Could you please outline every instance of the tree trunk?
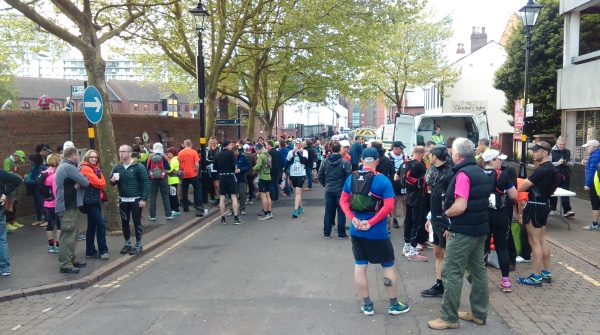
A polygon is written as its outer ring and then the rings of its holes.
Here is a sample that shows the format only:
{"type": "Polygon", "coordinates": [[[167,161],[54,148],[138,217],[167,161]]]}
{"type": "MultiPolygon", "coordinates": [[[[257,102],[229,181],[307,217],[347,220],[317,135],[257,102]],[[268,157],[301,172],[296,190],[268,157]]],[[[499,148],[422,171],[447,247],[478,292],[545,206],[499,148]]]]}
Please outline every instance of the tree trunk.
{"type": "MultiPolygon", "coordinates": [[[[105,77],[105,68],[106,64],[100,53],[93,50],[84,53],[84,62],[88,75],[88,84],[97,88],[103,100],[103,113],[101,121],[96,124],[97,137],[97,141],[99,145],[97,149],[101,158],[101,166],[105,179],[108,180],[113,166],[118,160],[117,155],[117,146],[116,146],[109,100],[105,77]]],[[[105,219],[107,229],[111,231],[121,230],[121,223],[118,205],[118,196],[117,187],[112,187],[107,183],[105,191],[108,201],[105,203],[103,215],[105,219]]]]}

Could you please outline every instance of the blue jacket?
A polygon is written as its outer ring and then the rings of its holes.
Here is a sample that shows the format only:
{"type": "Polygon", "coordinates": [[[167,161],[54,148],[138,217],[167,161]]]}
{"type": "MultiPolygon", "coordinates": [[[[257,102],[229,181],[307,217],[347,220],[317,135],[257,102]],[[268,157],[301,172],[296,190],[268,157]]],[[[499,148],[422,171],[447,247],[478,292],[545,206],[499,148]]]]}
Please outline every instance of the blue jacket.
{"type": "Polygon", "coordinates": [[[351,157],[351,164],[358,164],[360,161],[361,156],[364,149],[362,145],[361,144],[357,142],[353,142],[353,143],[350,148],[349,153],[351,157]]]}
{"type": "Polygon", "coordinates": [[[290,150],[289,148],[285,147],[279,149],[279,154],[281,158],[282,166],[282,171],[285,171],[287,164],[287,156],[290,150]]]}
{"type": "Polygon", "coordinates": [[[586,166],[585,175],[586,177],[585,182],[585,186],[590,187],[590,188],[594,186],[594,174],[596,171],[597,167],[600,162],[600,149],[595,149],[590,155],[587,161],[586,166]]]}
{"type": "Polygon", "coordinates": [[[240,153],[242,154],[239,154],[236,160],[236,164],[238,169],[240,169],[240,173],[235,174],[235,175],[237,182],[245,182],[246,180],[246,172],[250,170],[252,166],[251,165],[249,159],[245,156],[247,155],[240,153]]]}

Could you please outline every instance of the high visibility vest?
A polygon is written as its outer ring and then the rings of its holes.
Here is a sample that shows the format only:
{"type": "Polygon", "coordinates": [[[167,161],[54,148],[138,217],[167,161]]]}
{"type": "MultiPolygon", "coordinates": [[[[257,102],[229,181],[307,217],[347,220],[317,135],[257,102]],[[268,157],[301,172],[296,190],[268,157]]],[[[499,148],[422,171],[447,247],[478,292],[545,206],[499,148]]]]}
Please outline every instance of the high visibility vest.
{"type": "Polygon", "coordinates": [[[432,136],[432,141],[435,142],[436,145],[443,144],[444,142],[444,138],[443,134],[438,135],[434,134],[432,136]]]}

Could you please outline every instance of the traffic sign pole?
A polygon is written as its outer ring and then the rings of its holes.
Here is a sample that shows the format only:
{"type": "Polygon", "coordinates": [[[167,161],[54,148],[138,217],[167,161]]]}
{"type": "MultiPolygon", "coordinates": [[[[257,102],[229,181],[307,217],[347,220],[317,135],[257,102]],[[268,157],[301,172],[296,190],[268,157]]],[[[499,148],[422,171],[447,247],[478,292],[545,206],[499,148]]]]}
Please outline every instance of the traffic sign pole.
{"type": "MultiPolygon", "coordinates": [[[[93,126],[88,117],[88,135],[90,143],[89,148],[91,149],[95,149],[94,136],[94,131],[93,126]]],[[[88,85],[87,81],[84,81],[84,88],[87,89],[88,85]]],[[[84,99],[84,110],[85,108],[85,97],[84,99]]],[[[86,115],[87,117],[87,112],[86,115]]]]}

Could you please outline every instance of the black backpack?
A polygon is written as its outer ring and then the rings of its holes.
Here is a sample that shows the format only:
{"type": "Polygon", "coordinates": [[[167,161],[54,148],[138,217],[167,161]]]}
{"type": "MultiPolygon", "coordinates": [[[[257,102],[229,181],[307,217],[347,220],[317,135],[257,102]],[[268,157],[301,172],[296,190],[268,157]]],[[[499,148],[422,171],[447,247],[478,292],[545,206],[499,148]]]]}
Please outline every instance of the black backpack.
{"type": "Polygon", "coordinates": [[[411,187],[421,188],[424,182],[424,177],[418,178],[412,177],[410,174],[410,170],[412,167],[412,161],[405,161],[401,163],[398,174],[400,178],[399,182],[402,188],[411,187]]]}
{"type": "Polygon", "coordinates": [[[39,193],[41,194],[45,201],[50,201],[54,200],[54,196],[52,186],[45,185],[46,180],[49,175],[52,174],[47,171],[42,171],[37,181],[39,193]]]}
{"type": "Polygon", "coordinates": [[[490,179],[491,191],[490,196],[495,194],[495,205],[496,206],[492,207],[490,202],[490,208],[497,209],[501,209],[505,207],[507,203],[507,195],[506,190],[502,190],[498,189],[497,182],[500,178],[501,170],[495,170],[488,174],[488,176],[490,179]]]}
{"type": "Polygon", "coordinates": [[[370,189],[374,178],[378,173],[372,171],[360,170],[352,173],[350,203],[350,209],[356,212],[364,212],[375,213],[383,206],[383,199],[371,193],[370,189]]]}

